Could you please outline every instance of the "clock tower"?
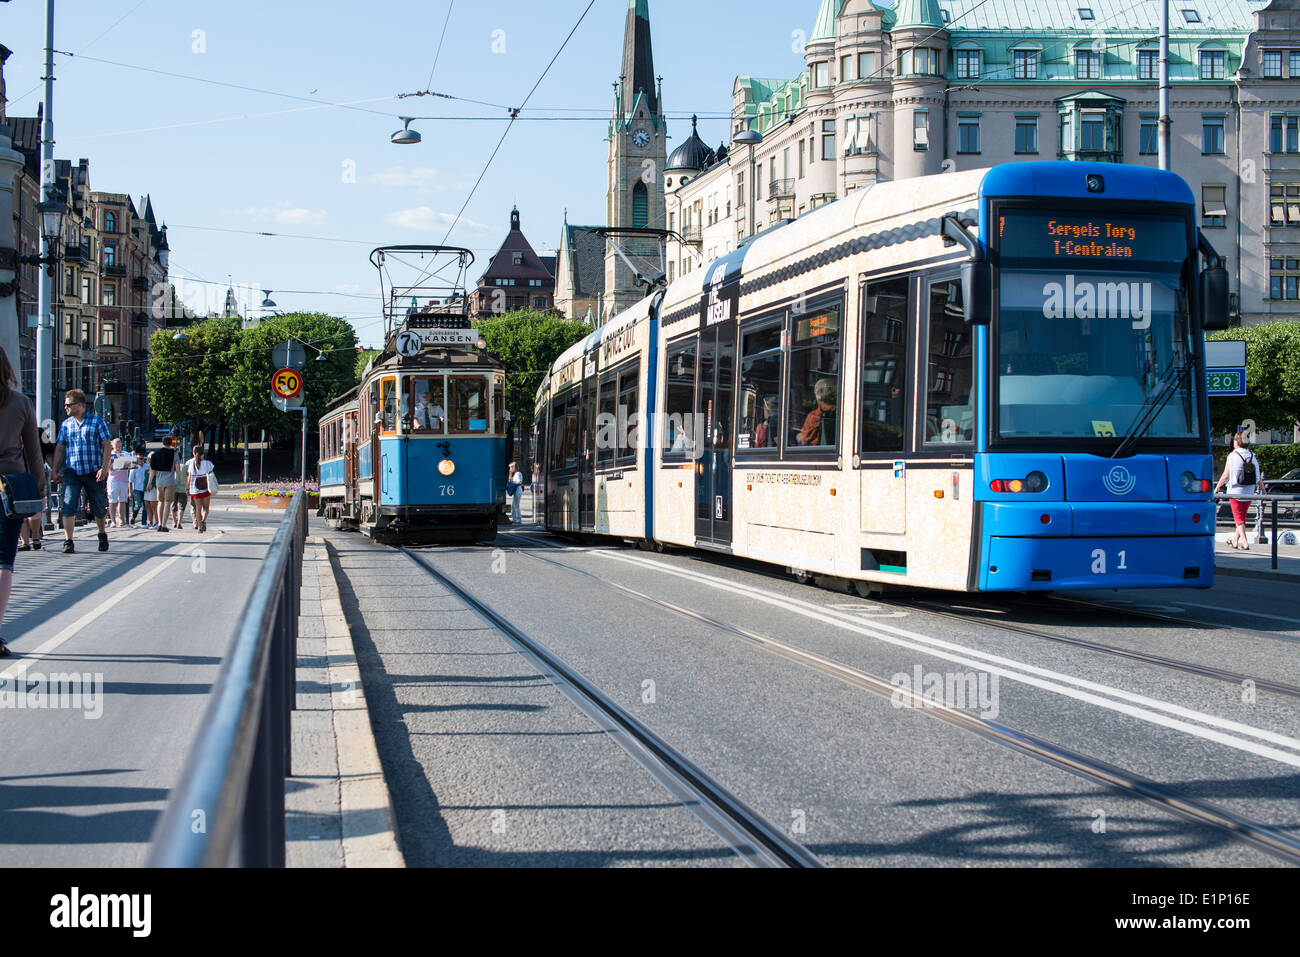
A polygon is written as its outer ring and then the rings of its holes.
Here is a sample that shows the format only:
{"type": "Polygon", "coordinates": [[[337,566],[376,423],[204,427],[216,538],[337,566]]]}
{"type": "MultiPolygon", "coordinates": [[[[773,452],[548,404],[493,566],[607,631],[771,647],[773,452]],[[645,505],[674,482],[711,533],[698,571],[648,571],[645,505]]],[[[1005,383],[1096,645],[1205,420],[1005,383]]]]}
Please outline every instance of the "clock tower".
{"type": "MultiPolygon", "coordinates": [[[[666,213],[662,174],[666,164],[666,126],[661,103],[661,79],[654,76],[648,0],[628,0],[621,76],[614,86],[615,98],[609,134],[607,226],[665,228],[666,213]]],[[[601,322],[645,297],[646,287],[637,285],[628,266],[611,248],[607,248],[605,263],[605,291],[601,322]]],[[[638,264],[657,257],[658,242],[654,240],[623,240],[615,241],[638,264]]]]}

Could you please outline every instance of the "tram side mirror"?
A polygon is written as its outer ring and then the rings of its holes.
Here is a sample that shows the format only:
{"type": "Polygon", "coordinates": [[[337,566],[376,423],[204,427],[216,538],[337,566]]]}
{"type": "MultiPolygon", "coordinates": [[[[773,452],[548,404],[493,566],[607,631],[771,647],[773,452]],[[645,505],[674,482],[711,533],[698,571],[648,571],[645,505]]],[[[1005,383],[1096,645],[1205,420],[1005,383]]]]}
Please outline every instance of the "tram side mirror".
{"type": "Polygon", "coordinates": [[[1229,297],[1228,286],[1229,282],[1227,269],[1221,266],[1215,266],[1203,270],[1199,276],[1199,290],[1202,325],[1205,330],[1220,330],[1229,328],[1229,297]]]}
{"type": "Polygon", "coordinates": [[[992,305],[992,266],[985,260],[967,260],[961,267],[962,298],[965,322],[970,325],[988,325],[991,319],[992,305]]]}

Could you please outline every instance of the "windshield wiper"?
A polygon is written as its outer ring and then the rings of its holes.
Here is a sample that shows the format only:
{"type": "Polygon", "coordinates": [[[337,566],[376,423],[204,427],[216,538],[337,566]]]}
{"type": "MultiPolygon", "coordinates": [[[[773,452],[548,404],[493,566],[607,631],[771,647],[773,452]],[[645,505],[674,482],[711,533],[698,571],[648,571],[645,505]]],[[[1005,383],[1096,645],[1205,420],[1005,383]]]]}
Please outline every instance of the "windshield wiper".
{"type": "MultiPolygon", "coordinates": [[[[1173,379],[1166,382],[1161,391],[1148,399],[1131,426],[1128,433],[1112,454],[1112,458],[1119,458],[1125,453],[1147,432],[1170,399],[1181,389],[1192,369],[1193,363],[1189,361],[1182,365],[1178,373],[1173,379]]],[[[1166,378],[1173,365],[1162,375],[1161,380],[1166,378]]]]}

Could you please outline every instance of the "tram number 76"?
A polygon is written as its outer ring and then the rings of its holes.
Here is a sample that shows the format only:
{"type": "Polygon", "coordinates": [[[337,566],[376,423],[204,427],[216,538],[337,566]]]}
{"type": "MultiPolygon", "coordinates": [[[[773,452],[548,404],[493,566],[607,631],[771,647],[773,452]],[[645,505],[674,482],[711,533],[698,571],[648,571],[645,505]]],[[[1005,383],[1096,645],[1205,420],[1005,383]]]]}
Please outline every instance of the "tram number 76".
{"type": "Polygon", "coordinates": [[[455,493],[455,485],[440,485],[440,495],[447,497],[454,497],[455,493]]]}
{"type": "MultiPolygon", "coordinates": [[[[1106,550],[1098,548],[1093,550],[1091,554],[1092,560],[1091,572],[1095,575],[1107,574],[1108,556],[1106,550]]],[[[1121,549],[1118,553],[1118,563],[1114,570],[1129,570],[1126,561],[1126,551],[1121,549]]]]}

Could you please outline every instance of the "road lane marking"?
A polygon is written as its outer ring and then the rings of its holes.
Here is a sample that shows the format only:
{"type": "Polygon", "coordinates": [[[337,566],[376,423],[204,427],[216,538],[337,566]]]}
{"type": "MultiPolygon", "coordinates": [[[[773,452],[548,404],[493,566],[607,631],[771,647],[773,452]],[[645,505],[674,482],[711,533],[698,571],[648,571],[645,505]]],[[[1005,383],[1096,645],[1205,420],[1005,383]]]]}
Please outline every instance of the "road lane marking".
{"type": "Polygon", "coordinates": [[[1299,756],[1234,736],[1239,734],[1257,738],[1300,751],[1300,740],[1109,686],[961,646],[882,623],[867,625],[861,620],[830,612],[799,599],[778,597],[754,588],[696,572],[685,572],[655,560],[603,552],[600,557],[656,570],[725,591],[730,591],[878,640],[971,667],[982,668],[1006,678],[1234,748],[1300,768],[1299,756]],[[1212,727],[1199,727],[1178,718],[1182,718],[1212,727]],[[1110,695],[1120,701],[1098,695],[1110,695]],[[1169,717],[1159,711],[1179,717],[1169,717]]]}
{"type": "MultiPolygon", "coordinates": [[[[1194,602],[1182,601],[1181,605],[1209,610],[1229,615],[1236,614],[1242,614],[1252,617],[1281,621],[1300,625],[1300,618],[1276,615],[1239,608],[1226,609],[1221,607],[1194,602]]],[[[1204,622],[1221,627],[1226,625],[1222,622],[1204,622]]],[[[1125,607],[1124,603],[1117,603],[1116,607],[1125,607]]],[[[1227,627],[1231,627],[1230,623],[1227,627]]]]}

